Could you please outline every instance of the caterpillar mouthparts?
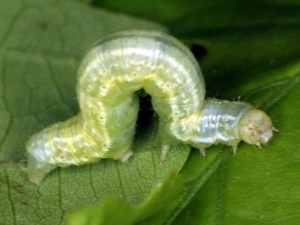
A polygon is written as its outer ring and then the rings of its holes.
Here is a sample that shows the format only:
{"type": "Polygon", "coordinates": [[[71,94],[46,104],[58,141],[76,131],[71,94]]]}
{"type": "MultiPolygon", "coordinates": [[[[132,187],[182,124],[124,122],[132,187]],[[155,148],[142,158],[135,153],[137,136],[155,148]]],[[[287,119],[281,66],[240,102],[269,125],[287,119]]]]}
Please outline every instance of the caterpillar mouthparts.
{"type": "Polygon", "coordinates": [[[77,94],[79,101],[80,113],[66,121],[57,123],[32,136],[25,145],[29,155],[28,162],[28,172],[30,180],[35,184],[39,184],[49,172],[57,167],[66,167],[72,165],[80,165],[96,162],[103,158],[119,159],[126,161],[132,153],[130,146],[133,139],[139,106],[137,91],[142,88],[152,97],[152,106],[160,118],[159,132],[162,139],[162,160],[164,160],[170,145],[179,142],[188,144],[199,149],[205,157],[205,148],[215,144],[224,144],[232,147],[235,154],[240,140],[256,145],[265,144],[271,139],[274,128],[270,119],[263,111],[257,109],[245,102],[210,99],[204,100],[205,94],[205,86],[199,65],[189,49],[175,38],[162,32],[143,30],[127,30],[113,33],[103,38],[91,48],[84,58],[78,70],[77,77],[77,94]]]}

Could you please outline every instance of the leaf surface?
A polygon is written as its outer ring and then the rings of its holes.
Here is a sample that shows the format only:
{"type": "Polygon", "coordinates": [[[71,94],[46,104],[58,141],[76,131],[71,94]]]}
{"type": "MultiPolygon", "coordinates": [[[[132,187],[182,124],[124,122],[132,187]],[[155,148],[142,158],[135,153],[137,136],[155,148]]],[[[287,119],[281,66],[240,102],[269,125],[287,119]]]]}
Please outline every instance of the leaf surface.
{"type": "MultiPolygon", "coordinates": [[[[173,147],[164,164],[159,164],[160,142],[156,135],[157,125],[150,112],[138,130],[132,149],[137,152],[127,165],[111,160],[102,160],[98,164],[54,170],[38,188],[30,183],[21,168],[24,164],[15,164],[26,158],[24,144],[31,134],[55,122],[64,120],[78,112],[75,90],[75,75],[80,59],[89,46],[105,33],[122,28],[132,27],[167,30],[165,27],[143,20],[105,11],[88,8],[82,5],[65,1],[3,0],[0,9],[0,136],[0,224],[63,224],[71,210],[88,205],[109,205],[118,209],[113,200],[101,201],[105,192],[128,201],[120,206],[133,213],[131,224],[140,214],[134,208],[144,205],[145,219],[138,224],[282,224],[297,225],[299,220],[300,188],[298,180],[300,168],[299,133],[300,115],[299,111],[300,79],[299,11],[300,7],[298,1],[227,1],[195,1],[151,1],[149,7],[115,1],[118,11],[128,12],[162,22],[177,37],[189,45],[199,60],[207,85],[207,96],[225,99],[240,99],[264,110],[271,116],[278,131],[270,143],[261,149],[242,143],[236,156],[231,155],[229,147],[216,146],[209,149],[207,159],[203,159],[195,149],[187,160],[190,147],[181,145],[173,147]],[[171,193],[174,199],[157,212],[152,211],[153,207],[146,207],[148,201],[159,202],[160,198],[153,197],[158,183],[169,185],[165,178],[171,168],[180,172],[185,182],[183,190],[178,194],[171,193]]],[[[112,212],[108,207],[103,207],[104,212],[112,212]]],[[[113,4],[106,0],[104,7],[113,4]]]]}

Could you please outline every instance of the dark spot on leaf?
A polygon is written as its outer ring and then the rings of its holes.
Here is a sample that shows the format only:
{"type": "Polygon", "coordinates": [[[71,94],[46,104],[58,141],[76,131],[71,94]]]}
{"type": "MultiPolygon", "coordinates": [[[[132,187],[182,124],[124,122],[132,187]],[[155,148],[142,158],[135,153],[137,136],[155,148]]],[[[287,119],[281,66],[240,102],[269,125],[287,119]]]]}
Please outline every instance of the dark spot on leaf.
{"type": "Polygon", "coordinates": [[[48,28],[49,24],[46,22],[38,22],[37,24],[37,28],[42,30],[46,30],[48,28]]]}

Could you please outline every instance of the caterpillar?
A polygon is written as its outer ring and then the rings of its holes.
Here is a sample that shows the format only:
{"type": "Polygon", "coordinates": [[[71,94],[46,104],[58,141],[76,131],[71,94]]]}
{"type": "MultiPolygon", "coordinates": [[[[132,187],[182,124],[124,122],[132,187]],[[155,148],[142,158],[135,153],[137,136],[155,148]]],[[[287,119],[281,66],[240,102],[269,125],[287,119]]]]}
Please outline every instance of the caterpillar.
{"type": "Polygon", "coordinates": [[[77,93],[80,109],[78,114],[64,122],[59,122],[33,135],[27,142],[28,161],[27,170],[30,181],[38,185],[49,172],[57,167],[66,167],[72,165],[80,165],[97,162],[103,158],[119,159],[126,161],[132,153],[130,147],[134,136],[139,104],[137,91],[142,88],[151,95],[153,108],[159,116],[159,132],[162,139],[162,161],[166,155],[170,145],[177,143],[185,143],[199,149],[205,157],[205,148],[215,144],[224,144],[232,147],[235,154],[237,150],[237,146],[241,140],[254,145],[266,144],[272,137],[274,128],[270,118],[262,111],[245,102],[210,99],[205,99],[205,86],[199,65],[189,49],[182,43],[168,34],[156,31],[131,29],[113,33],[104,37],[88,51],[77,72],[77,93]]]}

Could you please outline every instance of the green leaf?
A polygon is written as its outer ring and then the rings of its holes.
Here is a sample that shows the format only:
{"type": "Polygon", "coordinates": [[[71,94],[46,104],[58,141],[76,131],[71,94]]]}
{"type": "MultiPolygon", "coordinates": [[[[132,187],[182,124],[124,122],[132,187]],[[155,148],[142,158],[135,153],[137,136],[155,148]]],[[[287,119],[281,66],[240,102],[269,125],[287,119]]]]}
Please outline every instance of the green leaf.
{"type": "Polygon", "coordinates": [[[135,217],[134,208],[125,201],[120,199],[117,199],[111,196],[105,196],[102,201],[101,206],[94,206],[86,207],[75,212],[71,214],[67,221],[67,225],[109,225],[120,224],[129,225],[135,223],[135,217]]]}
{"type": "MultiPolygon", "coordinates": [[[[13,163],[25,159],[24,143],[31,134],[54,122],[64,120],[78,112],[75,90],[75,74],[82,55],[92,43],[107,32],[127,27],[167,29],[161,26],[139,19],[95,9],[66,1],[2,0],[0,11],[0,160],[7,161],[0,164],[0,224],[63,224],[71,210],[88,205],[98,205],[101,201],[109,219],[110,208],[118,209],[113,200],[102,201],[104,193],[124,199],[135,208],[147,203],[141,203],[167,174],[170,168],[178,171],[184,166],[181,173],[185,181],[184,189],[158,212],[151,211],[152,207],[144,207],[144,219],[137,224],[269,224],[298,224],[298,213],[300,194],[300,186],[298,180],[300,165],[299,141],[300,107],[298,98],[300,91],[299,5],[298,1],[214,1],[155,1],[133,4],[114,1],[119,11],[128,12],[127,8],[135,10],[135,15],[147,16],[167,25],[174,35],[189,44],[201,63],[207,86],[207,96],[225,99],[241,99],[267,111],[279,131],[270,143],[261,150],[242,143],[236,156],[232,156],[228,147],[218,146],[209,149],[207,159],[203,159],[195,149],[186,162],[189,146],[174,146],[165,163],[161,165],[159,160],[160,142],[156,134],[157,126],[151,115],[145,121],[150,121],[139,126],[133,148],[136,153],[127,165],[111,160],[102,160],[98,164],[54,170],[39,187],[30,184],[26,175],[21,168],[24,164],[13,163]]],[[[123,202],[121,206],[130,211],[128,204],[123,202]]],[[[153,194],[148,200],[156,201],[153,194]]]]}
{"type": "Polygon", "coordinates": [[[91,0],[73,0],[71,1],[79,2],[85,4],[89,4],[93,1],[91,0]]]}
{"type": "Polygon", "coordinates": [[[139,204],[136,208],[139,214],[139,216],[138,220],[141,220],[146,218],[159,212],[164,210],[164,208],[171,204],[175,197],[179,194],[182,189],[183,185],[183,179],[180,175],[173,171],[171,171],[165,179],[161,182],[157,184],[157,188],[148,196],[146,200],[139,204]]]}
{"type": "Polygon", "coordinates": [[[133,224],[161,210],[177,196],[182,188],[183,184],[183,178],[175,172],[170,172],[164,181],[158,184],[154,191],[141,203],[135,207],[130,205],[123,200],[112,198],[114,197],[108,196],[104,197],[101,205],[92,207],[86,207],[75,212],[71,214],[67,221],[67,225],[106,225],[123,224],[121,225],[133,224]]]}

